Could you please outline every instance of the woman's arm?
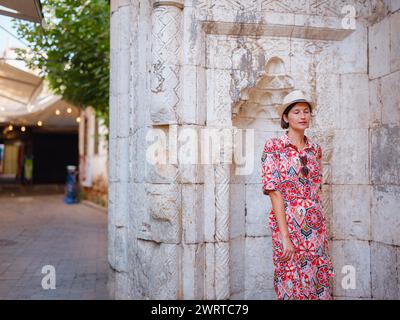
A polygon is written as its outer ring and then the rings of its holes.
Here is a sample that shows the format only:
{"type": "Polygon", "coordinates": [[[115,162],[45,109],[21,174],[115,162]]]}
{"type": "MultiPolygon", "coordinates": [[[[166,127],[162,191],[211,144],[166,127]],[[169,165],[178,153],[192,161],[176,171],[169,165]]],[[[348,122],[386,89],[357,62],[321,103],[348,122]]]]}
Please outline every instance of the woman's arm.
{"type": "Polygon", "coordinates": [[[273,190],[268,192],[269,197],[270,197],[274,213],[276,217],[279,229],[282,237],[283,251],[282,260],[289,260],[293,258],[295,251],[293,244],[289,236],[288,224],[287,224],[285,211],[283,198],[281,192],[277,190],[273,190]]]}
{"type": "Polygon", "coordinates": [[[279,172],[279,159],[278,148],[275,142],[273,138],[266,141],[261,159],[262,170],[261,174],[263,186],[262,185],[263,193],[270,196],[273,209],[277,219],[280,232],[282,237],[283,251],[282,261],[293,257],[294,252],[294,248],[290,238],[289,237],[289,232],[285,212],[283,197],[280,191],[281,185],[280,180],[281,180],[279,172]]]}

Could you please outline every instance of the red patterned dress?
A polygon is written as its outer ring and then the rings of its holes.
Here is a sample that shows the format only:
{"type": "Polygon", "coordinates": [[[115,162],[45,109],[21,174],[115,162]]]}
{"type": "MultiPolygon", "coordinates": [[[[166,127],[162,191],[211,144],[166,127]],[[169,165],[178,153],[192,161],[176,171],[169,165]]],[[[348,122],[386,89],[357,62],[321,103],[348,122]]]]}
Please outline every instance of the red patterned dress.
{"type": "Polygon", "coordinates": [[[278,190],[282,193],[289,232],[290,237],[295,248],[295,254],[293,260],[284,262],[280,259],[283,253],[283,249],[279,227],[272,206],[269,215],[269,224],[272,234],[272,240],[274,271],[274,287],[278,299],[283,300],[293,299],[297,300],[312,299],[332,299],[332,286],[335,273],[329,253],[328,238],[322,204],[318,192],[322,182],[322,166],[321,162],[322,154],[321,147],[305,136],[306,146],[300,151],[291,142],[286,131],[281,137],[268,139],[265,144],[262,157],[262,175],[263,189],[267,194],[269,190],[278,190]],[[300,156],[306,156],[308,172],[306,177],[301,172],[300,156]]]}

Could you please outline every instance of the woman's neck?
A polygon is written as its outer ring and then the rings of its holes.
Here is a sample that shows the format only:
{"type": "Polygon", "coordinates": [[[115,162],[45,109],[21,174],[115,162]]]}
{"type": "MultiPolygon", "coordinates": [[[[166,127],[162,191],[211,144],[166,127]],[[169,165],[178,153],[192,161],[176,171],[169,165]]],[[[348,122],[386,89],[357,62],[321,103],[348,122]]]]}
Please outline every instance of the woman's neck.
{"type": "Polygon", "coordinates": [[[288,136],[290,139],[290,140],[299,150],[304,148],[305,147],[304,130],[298,131],[291,129],[289,129],[288,132],[288,136]]]}

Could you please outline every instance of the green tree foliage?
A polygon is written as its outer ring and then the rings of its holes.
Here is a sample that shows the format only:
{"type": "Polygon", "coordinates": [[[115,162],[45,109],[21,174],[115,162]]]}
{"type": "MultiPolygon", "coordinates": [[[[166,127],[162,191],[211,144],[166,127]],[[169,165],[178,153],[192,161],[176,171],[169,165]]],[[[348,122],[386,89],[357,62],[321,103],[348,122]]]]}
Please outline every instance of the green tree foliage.
{"type": "Polygon", "coordinates": [[[109,0],[42,0],[43,12],[45,19],[42,25],[21,21],[15,22],[18,35],[28,43],[29,49],[18,49],[18,55],[25,61],[29,67],[41,70],[41,75],[47,78],[51,89],[57,94],[61,95],[64,99],[81,108],[91,106],[95,109],[98,116],[104,119],[108,126],[109,93],[109,0]]]}

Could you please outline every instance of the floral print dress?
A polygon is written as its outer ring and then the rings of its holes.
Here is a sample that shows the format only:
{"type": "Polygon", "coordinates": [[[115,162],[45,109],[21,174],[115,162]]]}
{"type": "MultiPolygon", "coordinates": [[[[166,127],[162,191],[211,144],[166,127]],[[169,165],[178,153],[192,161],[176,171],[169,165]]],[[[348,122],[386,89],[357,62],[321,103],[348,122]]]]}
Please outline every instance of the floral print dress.
{"type": "Polygon", "coordinates": [[[274,287],[278,299],[283,300],[293,299],[297,300],[314,299],[332,299],[332,286],[335,273],[329,253],[328,237],[323,209],[318,192],[322,183],[322,166],[321,162],[322,154],[321,147],[305,136],[305,147],[299,151],[296,146],[292,144],[286,131],[281,137],[268,139],[265,144],[262,157],[262,176],[263,190],[265,194],[272,190],[278,190],[282,193],[289,232],[289,236],[295,249],[294,258],[290,261],[282,261],[283,248],[278,223],[272,207],[269,213],[269,224],[272,234],[272,240],[274,271],[274,287]],[[307,167],[309,171],[306,176],[301,171],[302,166],[300,157],[307,157],[307,167]]]}

